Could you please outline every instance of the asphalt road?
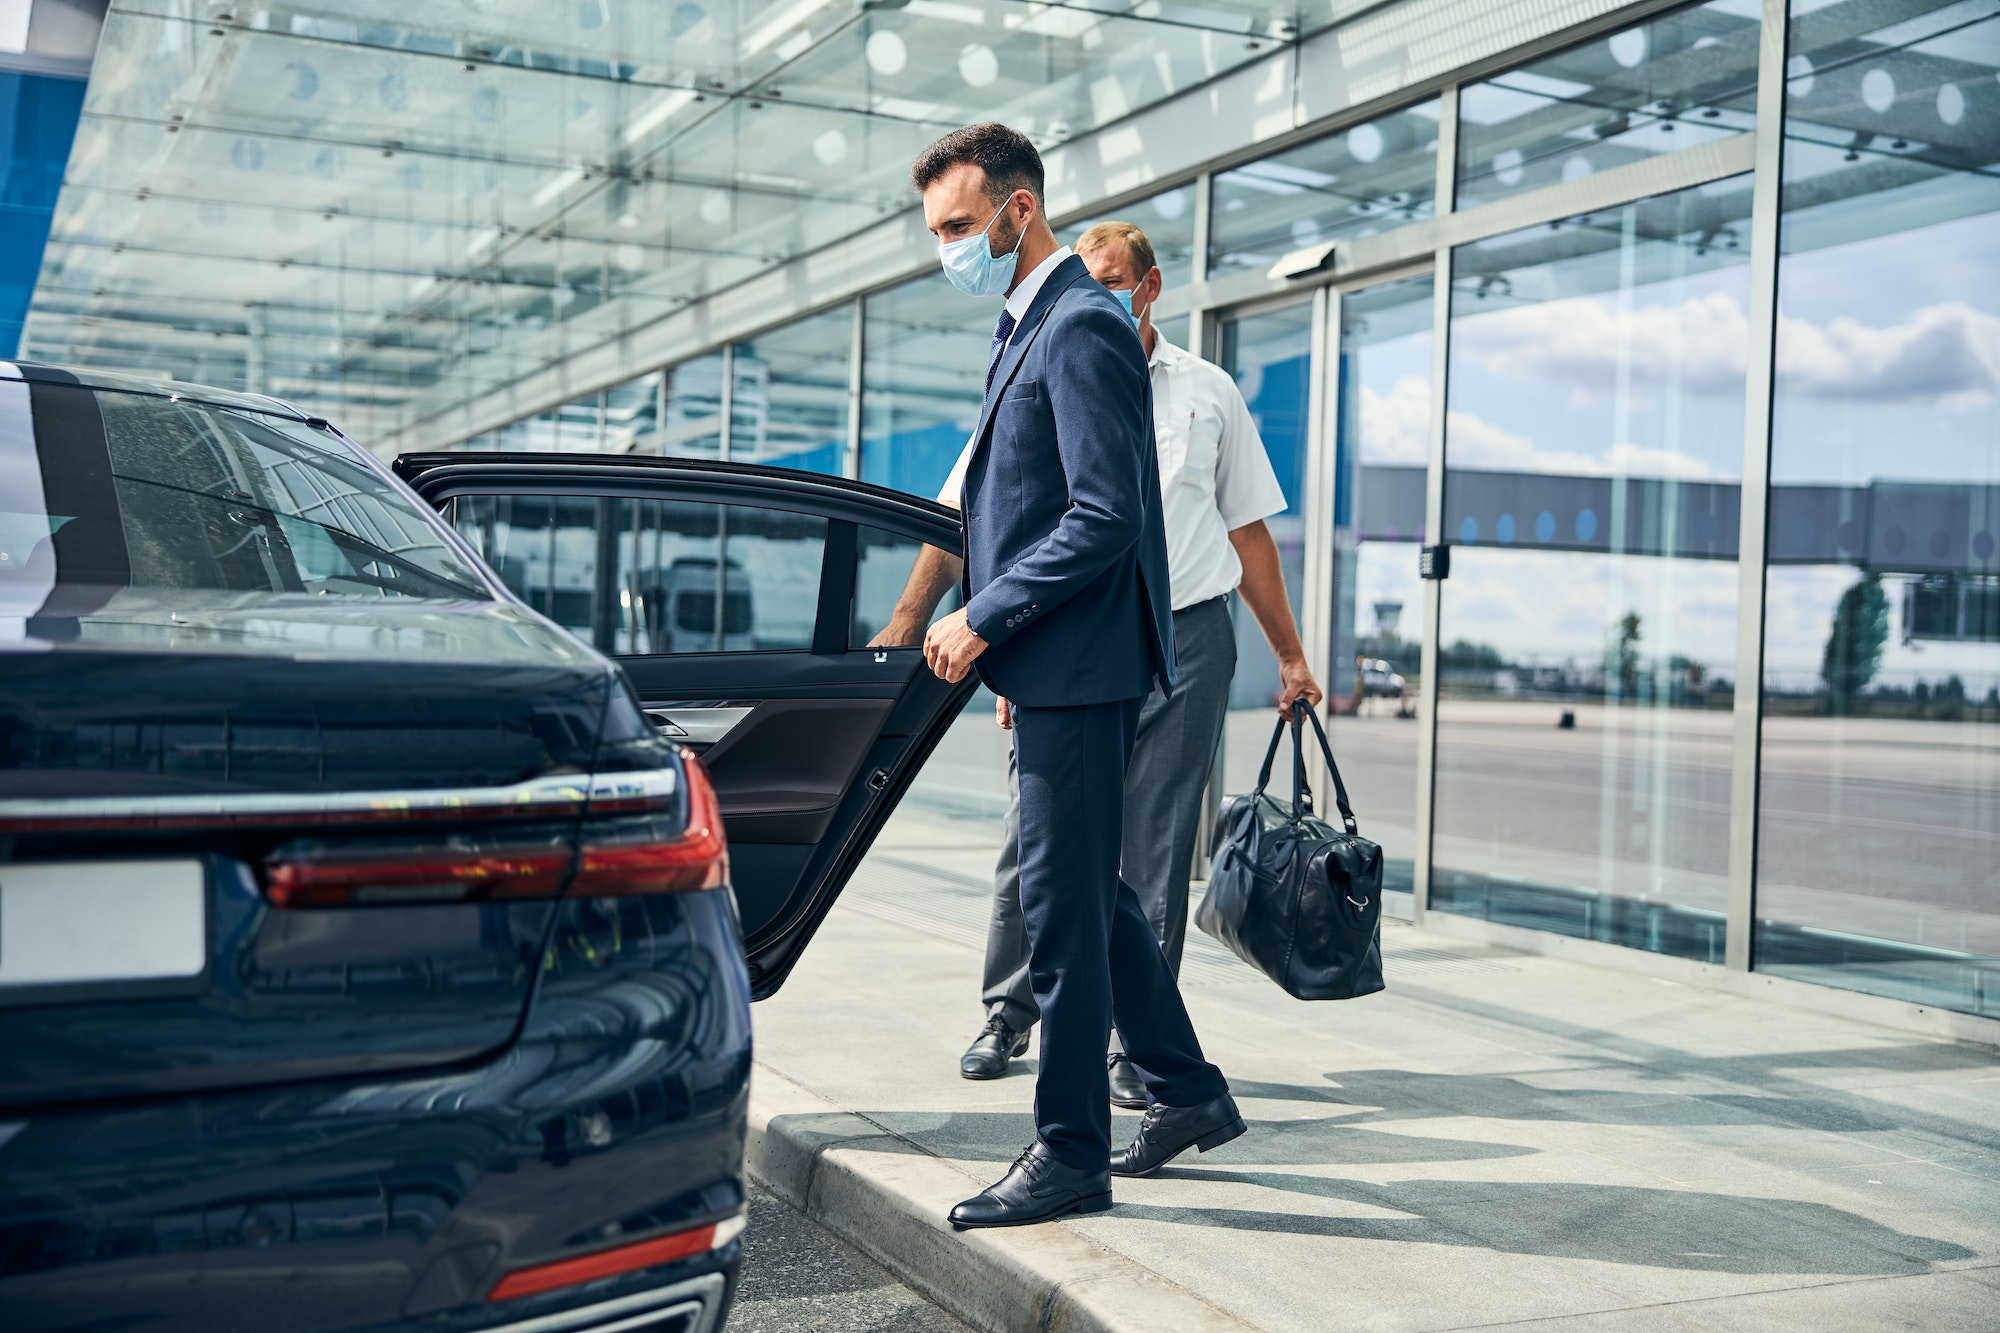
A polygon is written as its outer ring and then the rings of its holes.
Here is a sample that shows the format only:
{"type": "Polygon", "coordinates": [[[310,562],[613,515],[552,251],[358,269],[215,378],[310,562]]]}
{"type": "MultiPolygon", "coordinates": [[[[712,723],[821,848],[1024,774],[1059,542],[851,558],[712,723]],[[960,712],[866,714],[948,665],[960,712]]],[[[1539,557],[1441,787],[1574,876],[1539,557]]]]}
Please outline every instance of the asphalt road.
{"type": "Polygon", "coordinates": [[[972,1333],[969,1328],[891,1277],[885,1270],[786,1204],[752,1184],[741,1284],[727,1327],[729,1333],[972,1333]]]}

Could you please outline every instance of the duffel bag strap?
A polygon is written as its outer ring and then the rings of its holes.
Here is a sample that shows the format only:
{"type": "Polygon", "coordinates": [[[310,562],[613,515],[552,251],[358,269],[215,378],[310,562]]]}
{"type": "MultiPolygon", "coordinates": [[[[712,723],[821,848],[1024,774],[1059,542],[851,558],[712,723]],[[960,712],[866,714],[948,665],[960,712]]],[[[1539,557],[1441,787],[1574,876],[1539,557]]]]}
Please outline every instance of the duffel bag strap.
{"type": "MultiPolygon", "coordinates": [[[[1295,701],[1295,713],[1293,718],[1296,782],[1303,795],[1306,807],[1310,808],[1311,794],[1305,784],[1302,737],[1300,733],[1301,719],[1310,719],[1333,783],[1337,806],[1347,833],[1354,834],[1359,831],[1341,775],[1326,734],[1315,712],[1304,699],[1295,701]]],[[[1295,808],[1299,800],[1295,796],[1295,808]]]]}
{"type": "Polygon", "coordinates": [[[1275,728],[1260,769],[1253,794],[1253,800],[1263,795],[1271,775],[1276,751],[1288,721],[1285,717],[1281,715],[1275,728]]]}

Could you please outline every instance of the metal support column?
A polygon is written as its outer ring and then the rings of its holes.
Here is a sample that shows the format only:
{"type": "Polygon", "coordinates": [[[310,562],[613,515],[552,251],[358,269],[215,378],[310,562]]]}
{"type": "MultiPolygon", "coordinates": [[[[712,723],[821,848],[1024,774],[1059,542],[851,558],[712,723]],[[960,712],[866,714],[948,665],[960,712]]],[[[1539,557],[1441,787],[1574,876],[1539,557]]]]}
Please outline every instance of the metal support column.
{"type": "MultiPolygon", "coordinates": [[[[1303,502],[1304,539],[1300,631],[1308,665],[1318,680],[1331,689],[1334,618],[1338,603],[1335,564],[1338,414],[1340,294],[1322,285],[1313,295],[1308,386],[1306,457],[1303,502]]],[[[1323,757],[1314,746],[1307,751],[1307,772],[1316,793],[1331,790],[1323,757]]]]}
{"type": "Polygon", "coordinates": [[[1763,665],[1771,424],[1778,278],[1787,23],[1787,0],[1762,0],[1756,142],[1750,249],[1749,341],[1746,360],[1745,427],[1739,537],[1739,584],[1735,694],[1733,711],[1727,916],[1725,960],[1728,970],[1747,971],[1752,965],[1763,665]]]}
{"type": "MultiPolygon", "coordinates": [[[[1413,860],[1413,922],[1421,926],[1428,910],[1433,866],[1437,721],[1439,690],[1441,587],[1439,581],[1425,581],[1422,612],[1417,790],[1416,795],[1416,843],[1413,860]]],[[[1436,544],[1443,542],[1447,389],[1452,280],[1452,251],[1440,246],[1434,261],[1432,393],[1423,543],[1436,544]]],[[[1454,208],[1459,97],[1456,84],[1441,90],[1435,212],[1441,218],[1454,208]]]]}
{"type": "MultiPolygon", "coordinates": [[[[1193,199],[1194,215],[1190,282],[1197,284],[1205,281],[1208,275],[1208,259],[1212,189],[1212,175],[1204,172],[1193,181],[1193,199]]],[[[1197,307],[1190,312],[1187,350],[1206,359],[1210,352],[1207,340],[1213,322],[1205,308],[1197,307]]]]}
{"type": "Polygon", "coordinates": [[[847,433],[842,462],[842,475],[853,480],[861,479],[864,380],[865,296],[854,300],[852,309],[851,354],[848,383],[847,433]]]}

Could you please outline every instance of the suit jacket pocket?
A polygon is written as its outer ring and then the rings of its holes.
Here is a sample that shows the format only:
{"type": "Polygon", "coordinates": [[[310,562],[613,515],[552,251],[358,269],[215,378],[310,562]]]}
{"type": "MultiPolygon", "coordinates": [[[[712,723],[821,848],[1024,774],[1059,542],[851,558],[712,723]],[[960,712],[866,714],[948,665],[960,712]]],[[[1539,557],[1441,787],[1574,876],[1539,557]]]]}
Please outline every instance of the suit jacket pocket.
{"type": "Polygon", "coordinates": [[[1038,400],[1042,395],[1040,380],[1017,381],[1017,380],[1002,393],[1001,402],[1038,400]]]}

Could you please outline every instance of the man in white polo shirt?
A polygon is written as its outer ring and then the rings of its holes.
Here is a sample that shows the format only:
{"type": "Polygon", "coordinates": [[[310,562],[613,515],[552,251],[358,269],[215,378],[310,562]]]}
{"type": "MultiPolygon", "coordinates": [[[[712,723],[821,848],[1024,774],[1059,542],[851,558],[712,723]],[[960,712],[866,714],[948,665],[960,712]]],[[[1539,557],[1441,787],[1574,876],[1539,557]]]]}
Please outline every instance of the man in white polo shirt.
{"type": "MultiPolygon", "coordinates": [[[[1127,777],[1121,875],[1137,894],[1177,976],[1185,938],[1190,874],[1202,795],[1225,719],[1237,649],[1226,596],[1236,590],[1254,615],[1280,663],[1279,709],[1302,697],[1317,705],[1323,693],[1309,671],[1288,602],[1278,552],[1264,519],[1285,509],[1284,497],[1242,395],[1228,373],[1158,336],[1150,317],[1164,282],[1148,238],[1133,224],[1107,221],[1088,230],[1074,247],[1092,275],[1130,309],[1149,356],[1179,682],[1171,697],[1155,692],[1143,707],[1127,777]]],[[[1040,1018],[1028,972],[1029,953],[1020,910],[1016,790],[999,863],[983,980],[987,1025],[960,1061],[963,1077],[996,1079],[1027,1046],[1029,1029],[1040,1018]]],[[[959,560],[928,546],[921,554],[889,624],[873,641],[878,646],[920,643],[938,600],[959,578],[959,560]]],[[[1134,1108],[1146,1106],[1145,1087],[1114,1040],[1109,1060],[1112,1102],[1134,1108]]],[[[971,451],[970,442],[938,497],[957,508],[971,451]]],[[[1010,727],[1008,703],[999,701],[998,725],[1010,727]]]]}

